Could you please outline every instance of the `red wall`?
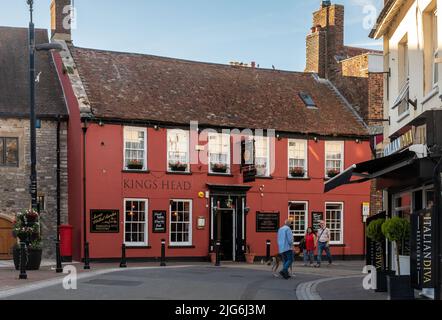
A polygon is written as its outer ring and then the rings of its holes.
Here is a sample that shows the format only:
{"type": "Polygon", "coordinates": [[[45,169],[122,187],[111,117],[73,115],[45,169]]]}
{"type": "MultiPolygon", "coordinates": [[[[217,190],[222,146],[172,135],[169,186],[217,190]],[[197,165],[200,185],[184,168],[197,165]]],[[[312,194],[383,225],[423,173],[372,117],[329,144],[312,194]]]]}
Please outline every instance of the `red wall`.
{"type": "MultiPolygon", "coordinates": [[[[87,133],[87,213],[92,209],[120,209],[120,234],[88,234],[91,258],[115,258],[120,256],[123,239],[124,222],[124,211],[123,204],[124,198],[137,198],[148,199],[149,218],[148,225],[148,248],[127,249],[127,257],[158,257],[160,253],[160,242],[162,238],[168,239],[168,234],[152,234],[152,210],[169,210],[169,199],[193,199],[193,244],[195,248],[177,249],[167,249],[167,256],[185,256],[200,257],[207,256],[209,243],[209,218],[208,199],[198,199],[198,192],[207,190],[206,183],[221,184],[243,184],[238,164],[232,168],[233,177],[207,176],[207,165],[192,165],[192,175],[179,175],[166,173],[166,128],[156,131],[152,128],[147,128],[148,152],[148,166],[151,173],[123,173],[123,126],[106,124],[102,126],[90,124],[87,133]],[[124,189],[124,179],[136,179],[149,180],[158,186],[168,180],[169,186],[187,181],[193,187],[189,190],[171,190],[165,191],[160,188],[154,189],[124,189]],[[198,216],[206,216],[206,227],[203,231],[195,229],[198,216]]],[[[257,179],[256,183],[246,184],[253,186],[247,196],[247,206],[251,208],[247,218],[247,242],[258,255],[265,255],[265,240],[272,239],[272,253],[276,253],[276,233],[255,233],[256,211],[279,211],[281,215],[281,224],[288,216],[288,201],[308,201],[309,212],[316,211],[325,212],[325,201],[344,203],[344,247],[332,247],[333,254],[363,255],[363,227],[361,215],[361,204],[369,200],[369,184],[345,186],[327,194],[323,194],[324,182],[324,141],[309,141],[308,168],[310,180],[287,180],[287,140],[276,141],[276,169],[272,179],[257,179]],[[264,186],[263,197],[259,190],[259,186],[264,186]]],[[[345,167],[369,159],[371,155],[368,142],[357,143],[353,140],[345,141],[345,167]]],[[[74,211],[71,215],[80,214],[74,211]]]]}

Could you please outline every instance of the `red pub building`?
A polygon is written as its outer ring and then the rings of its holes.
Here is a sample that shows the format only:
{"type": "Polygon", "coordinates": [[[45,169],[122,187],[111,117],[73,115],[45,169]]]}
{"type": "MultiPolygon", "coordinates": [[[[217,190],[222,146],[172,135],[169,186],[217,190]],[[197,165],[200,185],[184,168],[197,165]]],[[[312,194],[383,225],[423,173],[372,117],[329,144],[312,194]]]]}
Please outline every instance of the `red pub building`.
{"type": "Polygon", "coordinates": [[[295,241],[299,241],[309,226],[316,226],[319,220],[325,220],[332,233],[331,247],[334,256],[362,257],[364,253],[364,226],[362,218],[362,205],[370,200],[370,184],[362,184],[342,187],[336,192],[324,193],[324,181],[352,165],[372,158],[367,128],[350,105],[331,84],[310,73],[280,71],[234,65],[224,65],[187,61],[147,55],[104,51],[73,46],[68,31],[53,26],[54,39],[65,45],[65,50],[54,57],[69,109],[69,220],[74,232],[74,259],[82,259],[84,242],[89,242],[90,259],[118,259],[121,255],[121,245],[125,243],[127,258],[154,260],[160,256],[162,238],[166,240],[166,255],[168,259],[207,259],[216,239],[220,241],[223,260],[242,261],[247,250],[261,257],[266,255],[266,240],[271,240],[272,255],[277,253],[276,232],[286,219],[291,219],[295,241]],[[253,163],[256,171],[251,170],[247,163],[253,163]]]}

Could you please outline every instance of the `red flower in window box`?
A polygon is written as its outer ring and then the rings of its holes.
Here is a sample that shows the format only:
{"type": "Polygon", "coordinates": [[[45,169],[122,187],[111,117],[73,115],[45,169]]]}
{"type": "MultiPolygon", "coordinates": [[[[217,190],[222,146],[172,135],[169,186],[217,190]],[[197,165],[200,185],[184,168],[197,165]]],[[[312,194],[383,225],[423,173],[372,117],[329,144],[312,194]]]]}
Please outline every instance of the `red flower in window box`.
{"type": "Polygon", "coordinates": [[[221,173],[226,173],[228,168],[227,164],[220,163],[216,163],[211,165],[212,172],[221,173]]]}
{"type": "Polygon", "coordinates": [[[187,169],[188,165],[185,163],[179,162],[180,161],[176,162],[171,162],[169,163],[169,167],[172,171],[185,172],[187,169]]]}
{"type": "Polygon", "coordinates": [[[305,171],[303,167],[294,167],[290,168],[290,175],[293,177],[304,177],[305,175],[305,171]]]}
{"type": "Polygon", "coordinates": [[[139,170],[143,169],[144,166],[142,161],[138,160],[129,160],[128,163],[127,168],[131,170],[139,170]]]}
{"type": "Polygon", "coordinates": [[[340,174],[340,170],[336,169],[329,169],[327,172],[327,176],[330,178],[332,178],[340,174]]]}

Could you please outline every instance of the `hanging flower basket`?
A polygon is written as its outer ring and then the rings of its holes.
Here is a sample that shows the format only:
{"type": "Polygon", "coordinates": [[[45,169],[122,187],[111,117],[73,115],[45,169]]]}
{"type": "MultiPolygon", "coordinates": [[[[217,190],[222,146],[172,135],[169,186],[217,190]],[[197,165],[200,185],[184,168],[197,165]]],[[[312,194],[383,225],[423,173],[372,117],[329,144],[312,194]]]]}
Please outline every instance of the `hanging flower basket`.
{"type": "Polygon", "coordinates": [[[172,162],[168,164],[171,171],[184,172],[187,170],[188,165],[186,163],[178,162],[172,162]]]}
{"type": "Polygon", "coordinates": [[[225,164],[220,163],[216,163],[211,165],[212,172],[219,173],[226,173],[228,168],[229,167],[225,164]]]}
{"type": "Polygon", "coordinates": [[[303,177],[305,176],[305,172],[304,168],[300,167],[292,167],[294,168],[290,168],[290,175],[293,177],[303,177]]]}

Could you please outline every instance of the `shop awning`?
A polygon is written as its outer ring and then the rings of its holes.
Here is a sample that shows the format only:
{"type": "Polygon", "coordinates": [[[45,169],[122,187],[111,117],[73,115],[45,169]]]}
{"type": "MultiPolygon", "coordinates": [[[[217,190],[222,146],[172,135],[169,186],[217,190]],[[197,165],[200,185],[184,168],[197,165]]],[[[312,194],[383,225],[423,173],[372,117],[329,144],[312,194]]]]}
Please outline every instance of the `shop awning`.
{"type": "Polygon", "coordinates": [[[367,181],[380,177],[388,173],[409,165],[414,162],[417,157],[415,152],[407,150],[403,152],[385,157],[372,160],[353,165],[340,174],[326,182],[325,185],[324,192],[328,192],[342,185],[366,182],[367,181]],[[359,178],[352,180],[353,177],[359,178]]]}

